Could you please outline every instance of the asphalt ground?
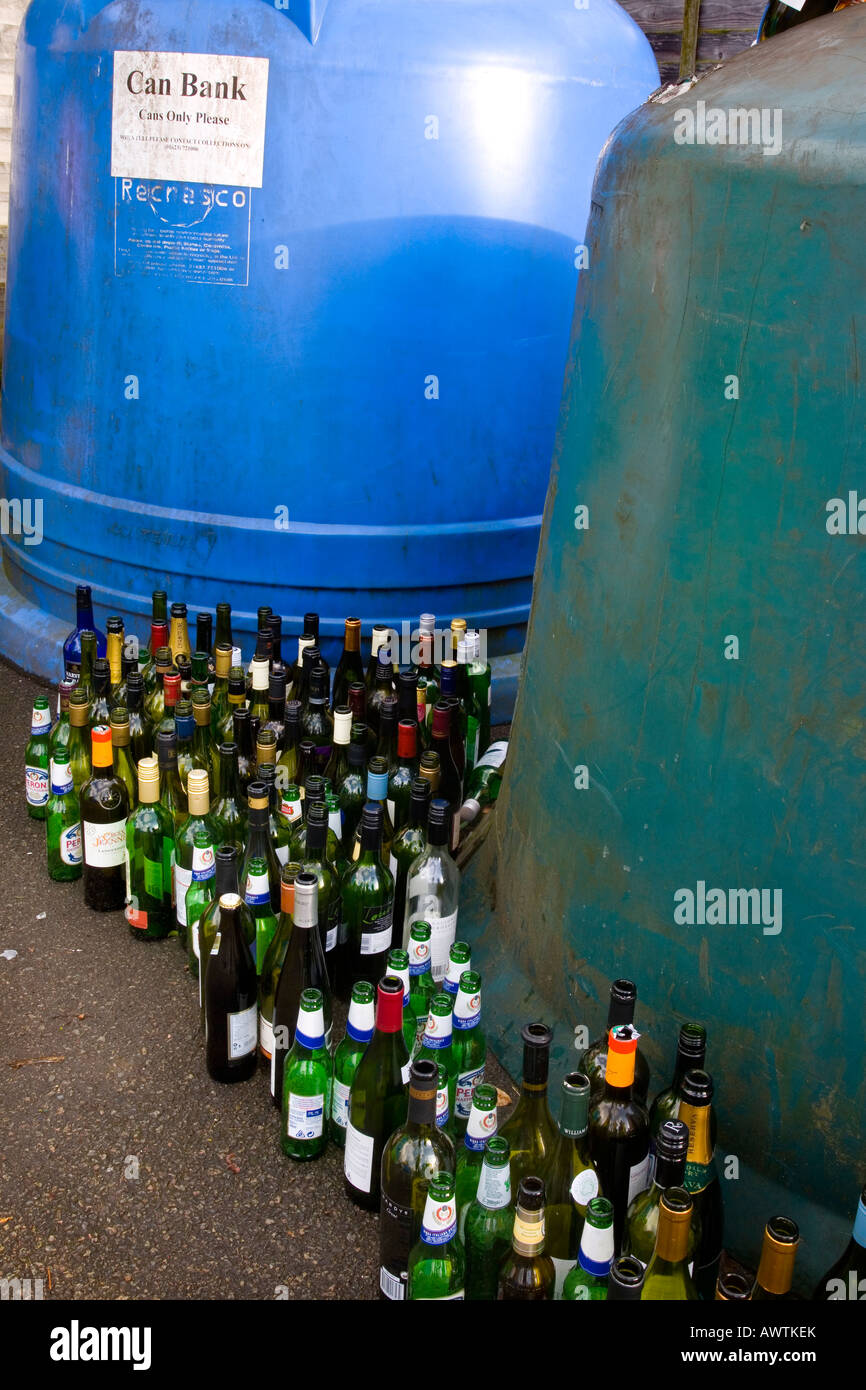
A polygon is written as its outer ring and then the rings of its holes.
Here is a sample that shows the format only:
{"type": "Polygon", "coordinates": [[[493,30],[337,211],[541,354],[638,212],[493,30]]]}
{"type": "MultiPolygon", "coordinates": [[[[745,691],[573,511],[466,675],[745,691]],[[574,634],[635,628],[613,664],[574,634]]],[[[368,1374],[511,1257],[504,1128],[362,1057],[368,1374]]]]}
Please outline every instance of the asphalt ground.
{"type": "MultiPolygon", "coordinates": [[[[0,660],[0,724],[7,753],[0,764],[0,1226],[0,1278],[42,1279],[44,1299],[375,1299],[378,1273],[378,1217],[358,1209],[343,1191],[342,1151],[331,1145],[320,1160],[300,1164],[283,1156],[264,1071],[245,1084],[222,1086],[207,1076],[198,1019],[197,989],[177,939],[149,942],[133,938],[121,912],[99,914],[84,907],[81,883],[54,883],[47,876],[44,823],[29,819],[24,798],[24,753],[33,698],[53,690],[0,660]]],[[[515,1097],[515,1085],[491,1055],[486,1078],[515,1097]]],[[[346,1010],[337,1004],[335,1038],[343,1034],[346,1010]]]]}

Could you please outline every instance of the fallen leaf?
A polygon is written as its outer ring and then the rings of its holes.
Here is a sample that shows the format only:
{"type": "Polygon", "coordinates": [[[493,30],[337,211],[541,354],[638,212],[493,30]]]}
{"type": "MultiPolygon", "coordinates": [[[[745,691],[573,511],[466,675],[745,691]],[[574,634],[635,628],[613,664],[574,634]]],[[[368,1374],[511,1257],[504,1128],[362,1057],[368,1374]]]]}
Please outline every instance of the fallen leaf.
{"type": "Polygon", "coordinates": [[[231,1171],[235,1173],[240,1173],[241,1169],[239,1165],[234,1160],[235,1156],[231,1153],[227,1153],[225,1157],[226,1164],[231,1171]]]}
{"type": "Polygon", "coordinates": [[[9,1216],[0,1217],[0,1225],[6,1224],[8,1222],[13,1219],[11,1215],[9,1216]]]}
{"type": "Polygon", "coordinates": [[[48,1284],[48,1291],[51,1292],[53,1283],[50,1268],[46,1267],[47,1280],[48,1284]]]}
{"type": "Polygon", "coordinates": [[[499,1088],[497,1088],[497,1107],[507,1106],[513,1104],[513,1098],[499,1088]]]}
{"type": "Polygon", "coordinates": [[[43,1063],[53,1063],[66,1060],[63,1054],[58,1056],[47,1056],[23,1059],[16,1059],[8,1063],[11,1068],[18,1068],[27,1065],[43,1063]]]}

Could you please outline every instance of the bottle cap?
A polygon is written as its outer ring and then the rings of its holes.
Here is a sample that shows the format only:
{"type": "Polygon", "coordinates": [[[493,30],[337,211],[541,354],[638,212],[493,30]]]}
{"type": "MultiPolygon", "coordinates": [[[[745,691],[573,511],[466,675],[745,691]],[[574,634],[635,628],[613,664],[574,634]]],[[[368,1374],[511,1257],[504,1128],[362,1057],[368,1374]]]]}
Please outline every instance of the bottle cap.
{"type": "Polygon", "coordinates": [[[386,1033],[402,1032],[404,987],[402,981],[396,977],[388,975],[379,982],[377,994],[376,1027],[378,1031],[386,1033]]]}
{"type": "Polygon", "coordinates": [[[415,758],[417,750],[417,736],[418,726],[416,721],[400,720],[398,726],[398,737],[397,750],[399,759],[411,760],[415,758]]]}
{"type": "Polygon", "coordinates": [[[342,746],[350,745],[352,728],[352,712],[348,706],[337,706],[334,711],[334,723],[333,740],[334,744],[342,746]]]}
{"type": "Polygon", "coordinates": [[[757,1276],[757,1285],[770,1293],[782,1296],[790,1291],[797,1248],[799,1241],[799,1229],[796,1222],[784,1216],[775,1216],[767,1222],[757,1276]]]}
{"type": "Polygon", "coordinates": [[[140,759],[137,768],[139,803],[150,804],[159,801],[159,765],[156,757],[150,756],[140,759]]]}
{"type": "Polygon", "coordinates": [[[317,926],[318,920],[318,900],[319,884],[317,875],[309,872],[301,871],[296,874],[294,882],[294,903],[292,915],[295,926],[301,928],[313,928],[317,926]]]}
{"type": "Polygon", "coordinates": [[[157,735],[157,753],[159,767],[167,769],[177,766],[177,736],[174,731],[166,730],[160,730],[157,735]]]}
{"type": "Polygon", "coordinates": [[[209,809],[209,778],[206,770],[193,768],[189,771],[187,779],[187,788],[190,814],[200,816],[208,815],[209,809]]]}
{"type": "Polygon", "coordinates": [[[98,725],[92,729],[92,767],[111,768],[113,764],[111,729],[106,725],[98,725]]]}
{"type": "Polygon", "coordinates": [[[451,714],[450,706],[440,699],[434,706],[433,710],[432,731],[433,736],[442,739],[450,738],[451,714]]]}

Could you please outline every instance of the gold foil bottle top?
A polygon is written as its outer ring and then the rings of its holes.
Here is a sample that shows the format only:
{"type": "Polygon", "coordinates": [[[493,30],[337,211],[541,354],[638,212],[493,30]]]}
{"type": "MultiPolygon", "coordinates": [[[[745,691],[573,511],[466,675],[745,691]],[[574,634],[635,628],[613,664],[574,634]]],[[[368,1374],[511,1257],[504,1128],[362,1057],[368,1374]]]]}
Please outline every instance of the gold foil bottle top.
{"type": "Polygon", "coordinates": [[[203,769],[193,769],[188,773],[187,788],[189,804],[189,811],[191,815],[207,815],[209,811],[209,784],[208,773],[203,769]]]}
{"type": "Polygon", "coordinates": [[[89,722],[89,702],[85,692],[80,690],[74,690],[70,696],[69,703],[69,711],[70,725],[76,727],[86,727],[89,722]]]}
{"type": "Polygon", "coordinates": [[[197,688],[192,694],[192,706],[195,723],[200,726],[206,726],[210,724],[211,702],[207,692],[197,688]]]}
{"type": "Polygon", "coordinates": [[[158,761],[155,756],[148,756],[139,761],[137,770],[138,778],[139,799],[140,803],[151,804],[159,801],[159,770],[158,761]]]}
{"type": "Polygon", "coordinates": [[[361,619],[352,617],[345,619],[345,631],[344,642],[345,650],[350,651],[360,651],[361,633],[361,619]]]}
{"type": "Polygon", "coordinates": [[[228,679],[231,668],[232,648],[230,644],[226,643],[217,643],[215,650],[215,673],[217,678],[222,679],[228,679]]]}
{"type": "Polygon", "coordinates": [[[256,760],[258,765],[265,764],[274,764],[276,760],[276,736],[273,730],[263,729],[257,734],[256,751],[256,760]]]}
{"type": "Polygon", "coordinates": [[[113,747],[129,746],[130,742],[129,714],[125,707],[117,706],[110,714],[110,723],[113,747]]]}
{"type": "Polygon", "coordinates": [[[658,1228],[655,1253],[660,1258],[673,1263],[680,1262],[687,1258],[689,1236],[693,1207],[692,1197],[682,1188],[669,1188],[664,1191],[660,1202],[658,1228]]]}
{"type": "Polygon", "coordinates": [[[762,1251],[757,1276],[757,1284],[769,1293],[782,1296],[790,1291],[797,1248],[799,1241],[799,1228],[794,1221],[783,1216],[770,1218],[765,1229],[762,1251]]]}

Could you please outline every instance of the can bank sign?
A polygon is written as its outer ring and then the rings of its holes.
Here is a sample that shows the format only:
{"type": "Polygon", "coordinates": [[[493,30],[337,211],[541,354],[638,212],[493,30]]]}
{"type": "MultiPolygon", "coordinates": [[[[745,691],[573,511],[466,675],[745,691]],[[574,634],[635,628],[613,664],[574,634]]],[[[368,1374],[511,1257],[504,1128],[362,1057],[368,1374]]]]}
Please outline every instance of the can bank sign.
{"type": "Polygon", "coordinates": [[[114,53],[110,175],[115,179],[115,274],[145,274],[194,282],[248,284],[252,189],[262,187],[269,59],[226,55],[128,51],[114,53]]]}

